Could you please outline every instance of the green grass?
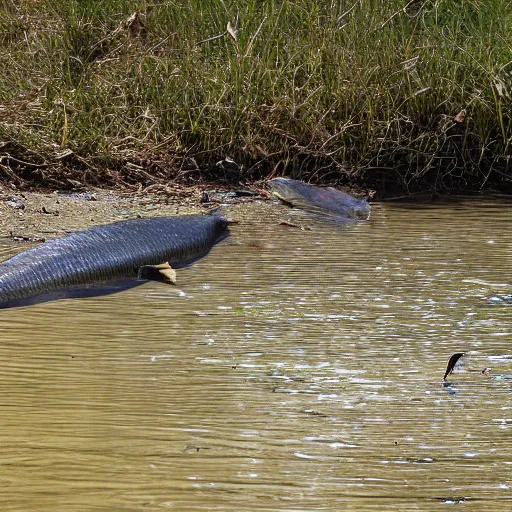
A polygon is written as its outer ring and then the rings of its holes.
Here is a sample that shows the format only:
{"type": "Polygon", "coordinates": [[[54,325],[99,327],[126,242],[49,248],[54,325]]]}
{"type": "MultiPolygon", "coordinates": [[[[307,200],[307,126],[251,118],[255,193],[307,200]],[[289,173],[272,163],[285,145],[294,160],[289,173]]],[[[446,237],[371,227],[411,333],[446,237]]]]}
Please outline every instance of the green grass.
{"type": "Polygon", "coordinates": [[[81,182],[156,182],[174,178],[221,179],[227,171],[215,163],[229,156],[239,165],[228,177],[246,181],[281,173],[318,182],[336,181],[374,187],[384,192],[398,190],[443,190],[507,185],[511,179],[512,133],[512,3],[508,0],[335,1],[297,0],[157,0],[153,2],[120,0],[1,0],[0,21],[0,169],[8,179],[60,182],[65,175],[81,182]],[[236,39],[226,30],[228,23],[237,30],[236,39]],[[140,24],[128,21],[137,12],[140,24]]]}

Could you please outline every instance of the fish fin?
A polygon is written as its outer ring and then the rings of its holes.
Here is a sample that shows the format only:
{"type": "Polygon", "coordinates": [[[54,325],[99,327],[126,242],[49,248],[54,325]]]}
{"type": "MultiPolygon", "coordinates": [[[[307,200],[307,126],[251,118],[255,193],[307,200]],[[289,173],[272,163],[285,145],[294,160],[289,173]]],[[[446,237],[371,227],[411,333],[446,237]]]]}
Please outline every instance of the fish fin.
{"type": "Polygon", "coordinates": [[[145,265],[140,267],[138,273],[138,279],[147,280],[151,280],[176,285],[177,283],[176,270],[172,268],[168,262],[156,265],[145,265]]]}
{"type": "Polygon", "coordinates": [[[463,358],[464,354],[465,353],[455,353],[450,357],[445,373],[443,380],[446,380],[447,377],[459,367],[460,367],[462,362],[461,359],[463,358]]]}

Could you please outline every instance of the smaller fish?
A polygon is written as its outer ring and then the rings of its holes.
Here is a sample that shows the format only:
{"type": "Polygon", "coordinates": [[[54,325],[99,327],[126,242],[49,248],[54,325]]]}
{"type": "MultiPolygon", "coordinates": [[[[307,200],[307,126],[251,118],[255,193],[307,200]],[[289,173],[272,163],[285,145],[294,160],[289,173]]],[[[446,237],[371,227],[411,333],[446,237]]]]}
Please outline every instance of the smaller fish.
{"type": "Polygon", "coordinates": [[[276,178],[267,182],[270,192],[276,197],[286,204],[299,208],[311,213],[318,214],[336,219],[352,219],[367,220],[370,215],[370,205],[366,200],[357,198],[346,193],[331,187],[319,187],[300,181],[287,178],[276,178]]]}

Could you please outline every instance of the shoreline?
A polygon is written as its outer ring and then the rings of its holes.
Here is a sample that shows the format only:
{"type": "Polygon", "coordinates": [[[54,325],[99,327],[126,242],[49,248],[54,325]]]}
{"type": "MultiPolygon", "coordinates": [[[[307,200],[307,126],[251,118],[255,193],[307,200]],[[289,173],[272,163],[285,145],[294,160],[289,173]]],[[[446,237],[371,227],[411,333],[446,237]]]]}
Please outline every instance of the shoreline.
{"type": "Polygon", "coordinates": [[[207,203],[202,202],[205,189],[201,187],[174,187],[166,192],[153,190],[139,192],[92,187],[79,192],[39,190],[17,190],[2,186],[0,190],[0,238],[22,243],[43,242],[49,238],[101,224],[134,218],[156,215],[180,215],[204,213],[224,203],[237,204],[267,200],[265,196],[231,196],[229,190],[214,193],[210,191],[211,201],[207,203]]]}
{"type": "MultiPolygon", "coordinates": [[[[137,191],[126,188],[122,189],[94,187],[84,187],[78,192],[39,189],[19,190],[0,185],[0,238],[20,243],[42,242],[49,238],[101,224],[132,218],[159,215],[179,215],[205,213],[213,208],[226,204],[230,206],[273,200],[268,192],[259,181],[257,184],[236,187],[210,183],[192,186],[179,186],[171,183],[168,187],[150,187],[137,191]],[[210,202],[204,202],[206,193],[210,202]]],[[[512,195],[488,190],[479,192],[450,195],[412,194],[375,200],[367,192],[359,189],[354,195],[367,198],[372,202],[399,202],[420,203],[442,201],[456,201],[469,197],[493,197],[512,200],[512,195]]],[[[344,187],[344,191],[355,192],[344,187]]]]}

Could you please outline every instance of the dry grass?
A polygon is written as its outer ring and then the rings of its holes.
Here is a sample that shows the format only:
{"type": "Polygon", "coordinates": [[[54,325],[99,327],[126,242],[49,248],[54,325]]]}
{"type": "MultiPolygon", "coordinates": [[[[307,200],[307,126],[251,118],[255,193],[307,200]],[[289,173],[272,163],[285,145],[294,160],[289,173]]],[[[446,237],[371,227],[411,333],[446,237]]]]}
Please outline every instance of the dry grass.
{"type": "Polygon", "coordinates": [[[186,0],[182,1],[74,0],[3,0],[0,15],[0,171],[18,186],[29,180],[58,185],[85,183],[158,183],[174,178],[248,180],[284,173],[297,178],[362,184],[382,190],[437,190],[505,186],[510,182],[512,130],[512,4],[507,0],[423,0],[379,2],[375,0],[333,1],[296,0],[270,1],[186,0]]]}

